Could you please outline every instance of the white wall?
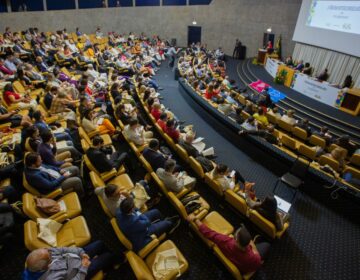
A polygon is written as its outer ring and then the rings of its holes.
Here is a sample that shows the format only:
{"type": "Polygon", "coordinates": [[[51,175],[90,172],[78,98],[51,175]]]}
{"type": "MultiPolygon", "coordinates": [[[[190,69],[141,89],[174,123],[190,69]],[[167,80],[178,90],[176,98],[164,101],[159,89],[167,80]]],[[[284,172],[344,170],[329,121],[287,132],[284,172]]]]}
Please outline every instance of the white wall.
{"type": "Polygon", "coordinates": [[[69,32],[74,31],[75,27],[79,27],[81,31],[88,33],[93,32],[98,25],[105,31],[127,32],[131,31],[137,33],[144,32],[149,35],[156,34],[166,38],[176,38],[179,46],[185,46],[187,42],[187,26],[191,24],[194,18],[202,29],[202,42],[207,43],[209,48],[223,47],[226,53],[232,54],[236,37],[240,39],[243,45],[247,46],[247,56],[254,56],[262,43],[263,32],[270,26],[277,37],[281,33],[283,40],[283,55],[291,54],[294,46],[291,40],[302,0],[213,0],[209,6],[177,6],[106,8],[39,12],[28,12],[6,13],[0,14],[0,30],[4,30],[5,26],[10,26],[13,30],[23,30],[29,27],[37,27],[43,31],[52,31],[66,27],[69,32]]]}

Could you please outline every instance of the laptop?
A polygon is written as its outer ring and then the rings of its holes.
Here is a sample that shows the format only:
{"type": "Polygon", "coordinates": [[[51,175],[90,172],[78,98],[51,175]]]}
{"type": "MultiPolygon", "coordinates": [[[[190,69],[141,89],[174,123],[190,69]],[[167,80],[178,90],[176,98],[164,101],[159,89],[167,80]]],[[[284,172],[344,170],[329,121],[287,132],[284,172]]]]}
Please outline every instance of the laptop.
{"type": "Polygon", "coordinates": [[[291,207],[291,204],[290,203],[275,195],[274,194],[275,200],[276,198],[278,210],[284,213],[285,214],[287,214],[289,211],[291,207]]]}

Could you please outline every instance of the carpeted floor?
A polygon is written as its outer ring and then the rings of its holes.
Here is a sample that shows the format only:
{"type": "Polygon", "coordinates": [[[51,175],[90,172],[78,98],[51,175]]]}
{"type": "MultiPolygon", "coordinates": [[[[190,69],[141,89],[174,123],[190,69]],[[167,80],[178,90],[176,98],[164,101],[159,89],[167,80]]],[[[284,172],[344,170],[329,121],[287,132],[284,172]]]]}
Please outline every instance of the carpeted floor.
{"type": "MultiPolygon", "coordinates": [[[[271,251],[261,270],[257,273],[255,279],[272,279],[276,280],[301,279],[336,279],[357,280],[360,272],[359,262],[360,254],[360,209],[359,205],[347,200],[334,201],[329,198],[328,194],[313,182],[307,182],[304,188],[305,193],[299,192],[291,210],[291,225],[288,231],[282,239],[272,243],[271,251]]],[[[217,156],[217,160],[239,170],[247,180],[256,182],[256,191],[259,197],[263,197],[271,192],[277,177],[288,168],[280,163],[270,159],[245,141],[231,141],[231,131],[223,136],[216,124],[207,113],[202,111],[179,90],[178,83],[174,79],[174,74],[164,63],[156,78],[164,89],[161,93],[164,98],[162,102],[174,112],[180,119],[193,124],[198,136],[203,136],[208,146],[214,146],[217,156]]],[[[208,250],[206,246],[188,227],[183,221],[180,227],[168,238],[175,242],[189,262],[189,271],[180,279],[232,279],[231,276],[215,256],[208,250]]],[[[92,196],[89,200],[82,201],[83,213],[89,225],[93,240],[102,239],[118,256],[120,262],[123,258],[122,254],[123,248],[113,232],[107,217],[103,212],[96,197],[92,196]]],[[[23,233],[21,221],[17,228],[17,237],[8,247],[0,251],[0,279],[19,279],[27,252],[23,243],[23,233]]],[[[209,202],[211,209],[220,213],[236,228],[244,221],[253,235],[258,234],[258,230],[248,223],[246,219],[235,212],[205,185],[199,181],[197,185],[198,192],[209,202]]],[[[135,279],[127,263],[123,264],[119,270],[109,272],[106,279],[135,279]]],[[[157,208],[168,217],[177,213],[164,197],[157,208]]],[[[134,181],[143,177],[145,171],[140,166],[131,176],[134,181]]],[[[281,196],[287,196],[282,187],[279,192],[281,196]]],[[[123,144],[120,149],[129,150],[123,144]]],[[[89,182],[87,175],[85,181],[89,182]]]]}

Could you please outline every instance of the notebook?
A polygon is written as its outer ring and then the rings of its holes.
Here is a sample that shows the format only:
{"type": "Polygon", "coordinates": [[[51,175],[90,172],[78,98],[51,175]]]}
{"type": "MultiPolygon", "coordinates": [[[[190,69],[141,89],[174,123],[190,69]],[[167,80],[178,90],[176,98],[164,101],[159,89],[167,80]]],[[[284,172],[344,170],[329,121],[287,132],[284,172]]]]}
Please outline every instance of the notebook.
{"type": "Polygon", "coordinates": [[[285,213],[288,213],[291,207],[291,204],[279,197],[275,195],[274,196],[277,202],[277,206],[279,210],[285,213]]]}

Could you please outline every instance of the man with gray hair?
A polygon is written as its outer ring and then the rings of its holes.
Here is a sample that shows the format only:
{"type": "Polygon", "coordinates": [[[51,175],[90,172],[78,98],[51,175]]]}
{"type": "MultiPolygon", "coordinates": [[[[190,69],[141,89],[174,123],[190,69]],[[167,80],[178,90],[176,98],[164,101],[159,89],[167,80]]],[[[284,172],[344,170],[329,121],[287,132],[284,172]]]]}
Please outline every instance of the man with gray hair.
{"type": "Polygon", "coordinates": [[[50,248],[43,248],[32,251],[28,256],[26,260],[26,267],[23,273],[23,280],[30,280],[35,279],[44,280],[60,279],[67,280],[75,280],[90,279],[101,270],[106,270],[112,266],[114,257],[105,246],[102,241],[96,241],[82,248],[74,247],[50,248]]]}

